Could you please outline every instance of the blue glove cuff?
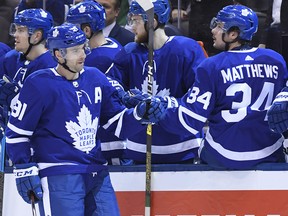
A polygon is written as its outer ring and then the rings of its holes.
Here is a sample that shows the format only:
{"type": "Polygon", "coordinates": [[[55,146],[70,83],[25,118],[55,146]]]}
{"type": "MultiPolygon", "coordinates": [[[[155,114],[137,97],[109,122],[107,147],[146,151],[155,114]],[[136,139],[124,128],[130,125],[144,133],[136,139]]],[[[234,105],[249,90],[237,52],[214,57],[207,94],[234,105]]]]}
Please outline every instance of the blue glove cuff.
{"type": "Polygon", "coordinates": [[[137,108],[139,107],[136,107],[140,105],[138,105],[134,108],[133,113],[133,115],[135,119],[139,121],[140,120],[142,119],[142,116],[139,116],[137,112],[137,108]]]}
{"type": "Polygon", "coordinates": [[[288,102],[288,93],[286,90],[285,92],[281,92],[276,96],[274,101],[273,102],[273,103],[278,102],[288,102]]]}
{"type": "Polygon", "coordinates": [[[164,101],[167,101],[167,108],[176,108],[180,105],[179,104],[176,98],[167,96],[165,96],[164,99],[164,101]]]}

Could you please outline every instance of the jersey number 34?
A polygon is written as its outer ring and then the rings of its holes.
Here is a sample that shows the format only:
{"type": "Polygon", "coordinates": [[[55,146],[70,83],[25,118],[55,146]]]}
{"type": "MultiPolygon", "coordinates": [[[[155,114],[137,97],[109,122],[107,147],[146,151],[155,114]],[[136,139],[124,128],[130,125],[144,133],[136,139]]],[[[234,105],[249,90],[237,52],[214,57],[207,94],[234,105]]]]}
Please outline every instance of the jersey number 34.
{"type": "MultiPolygon", "coordinates": [[[[235,99],[236,93],[242,93],[242,98],[240,101],[238,96],[237,98],[237,102],[232,100],[231,106],[231,110],[222,110],[221,113],[222,118],[227,122],[239,122],[247,116],[247,111],[249,107],[251,111],[252,110],[257,111],[267,110],[272,103],[273,99],[274,91],[274,83],[264,82],[262,89],[257,97],[253,96],[252,98],[252,93],[253,89],[246,83],[235,83],[229,86],[226,90],[226,97],[231,97],[235,99]],[[233,110],[233,112],[230,111],[233,110]]],[[[203,104],[203,109],[206,110],[210,104],[211,96],[212,98],[212,93],[208,91],[200,95],[199,96],[200,91],[198,87],[193,87],[186,101],[191,104],[195,103],[196,101],[203,104]]]]}

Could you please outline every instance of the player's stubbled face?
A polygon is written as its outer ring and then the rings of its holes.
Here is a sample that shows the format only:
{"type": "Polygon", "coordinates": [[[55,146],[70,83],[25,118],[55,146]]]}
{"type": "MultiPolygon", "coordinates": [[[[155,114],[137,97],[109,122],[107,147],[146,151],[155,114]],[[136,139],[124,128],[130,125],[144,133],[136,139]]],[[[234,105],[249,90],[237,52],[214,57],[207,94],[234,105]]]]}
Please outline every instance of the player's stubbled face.
{"type": "Polygon", "coordinates": [[[134,40],[137,43],[147,43],[148,41],[148,34],[146,30],[145,29],[145,24],[143,20],[142,16],[138,15],[134,15],[133,17],[132,15],[131,21],[132,25],[132,29],[135,35],[134,40]]]}
{"type": "Polygon", "coordinates": [[[223,27],[224,25],[223,23],[219,23],[211,30],[213,42],[213,47],[219,50],[224,50],[225,48],[225,43],[222,38],[222,34],[224,33],[223,27]]]}
{"type": "Polygon", "coordinates": [[[29,44],[28,40],[29,38],[28,30],[26,26],[17,26],[16,25],[14,34],[15,44],[15,50],[25,53],[28,50],[29,44]]]}
{"type": "Polygon", "coordinates": [[[67,53],[65,59],[66,57],[66,63],[67,65],[72,71],[79,72],[83,69],[84,65],[84,63],[86,56],[84,48],[84,44],[76,46],[68,48],[67,49],[67,53]]]}

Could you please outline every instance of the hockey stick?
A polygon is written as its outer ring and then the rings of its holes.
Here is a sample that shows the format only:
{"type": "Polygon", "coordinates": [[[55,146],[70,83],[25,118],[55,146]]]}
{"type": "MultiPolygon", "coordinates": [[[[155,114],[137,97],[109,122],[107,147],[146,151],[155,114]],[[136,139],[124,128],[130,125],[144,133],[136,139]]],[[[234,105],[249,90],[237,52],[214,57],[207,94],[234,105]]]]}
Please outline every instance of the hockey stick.
{"type": "MultiPolygon", "coordinates": [[[[153,41],[154,33],[154,6],[151,0],[136,0],[141,7],[143,8],[147,15],[148,20],[147,25],[148,23],[148,80],[147,93],[152,96],[153,94],[153,72],[154,68],[153,57],[153,47],[154,39],[153,41]]],[[[145,216],[150,216],[151,212],[151,157],[152,135],[152,124],[148,124],[147,126],[147,130],[146,135],[147,133],[146,148],[146,174],[145,195],[145,216]]]]}
{"type": "Polygon", "coordinates": [[[46,10],[46,0],[43,0],[43,10],[46,10]]]}
{"type": "Polygon", "coordinates": [[[35,205],[35,197],[32,191],[30,194],[31,206],[32,210],[32,214],[33,216],[37,216],[35,205]]]}
{"type": "Polygon", "coordinates": [[[181,0],[178,0],[178,5],[177,6],[178,8],[177,15],[178,13],[177,17],[178,15],[177,20],[177,25],[178,29],[181,29],[181,0]]]}

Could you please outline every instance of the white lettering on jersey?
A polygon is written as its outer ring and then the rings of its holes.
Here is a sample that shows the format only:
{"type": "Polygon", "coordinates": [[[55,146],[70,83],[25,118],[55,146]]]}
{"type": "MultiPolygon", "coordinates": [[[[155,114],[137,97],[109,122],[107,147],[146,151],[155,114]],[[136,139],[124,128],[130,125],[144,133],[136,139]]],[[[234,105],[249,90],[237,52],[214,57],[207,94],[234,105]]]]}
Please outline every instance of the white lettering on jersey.
{"type": "Polygon", "coordinates": [[[231,109],[232,110],[222,110],[221,113],[223,119],[227,122],[238,122],[244,119],[247,115],[247,109],[250,105],[251,110],[261,111],[261,106],[263,107],[262,110],[267,110],[268,108],[271,104],[273,99],[274,89],[274,83],[266,82],[265,82],[259,95],[254,102],[253,100],[252,102],[252,93],[253,89],[246,83],[235,83],[230,86],[226,89],[226,96],[229,97],[234,97],[238,91],[242,93],[242,99],[243,100],[235,102],[237,101],[232,102],[231,109]]]}
{"type": "Polygon", "coordinates": [[[14,108],[11,113],[11,115],[15,118],[19,118],[17,119],[21,121],[22,120],[26,110],[27,106],[27,104],[25,103],[22,104],[22,102],[18,100],[14,107],[12,108],[14,108]]]}
{"type": "Polygon", "coordinates": [[[102,101],[102,91],[100,87],[95,87],[95,99],[94,103],[97,103],[102,101]]]}
{"type": "Polygon", "coordinates": [[[72,121],[66,122],[66,126],[65,126],[67,130],[70,134],[74,141],[73,143],[74,147],[83,152],[89,153],[96,145],[96,137],[98,125],[98,117],[94,118],[94,120],[91,114],[90,110],[84,105],[83,105],[77,117],[78,122],[74,122],[72,121]]]}
{"type": "Polygon", "coordinates": [[[221,73],[223,80],[224,83],[230,82],[234,82],[234,81],[246,78],[268,78],[277,79],[278,77],[278,68],[276,65],[260,64],[243,64],[245,65],[240,65],[230,68],[225,69],[227,70],[221,70],[221,73]]]}
{"type": "Polygon", "coordinates": [[[213,93],[209,92],[208,91],[200,95],[199,94],[200,91],[198,87],[193,87],[193,88],[190,92],[189,96],[188,96],[186,101],[191,104],[195,102],[196,101],[203,104],[203,109],[207,110],[208,107],[210,103],[210,101],[212,94],[213,93]]]}

